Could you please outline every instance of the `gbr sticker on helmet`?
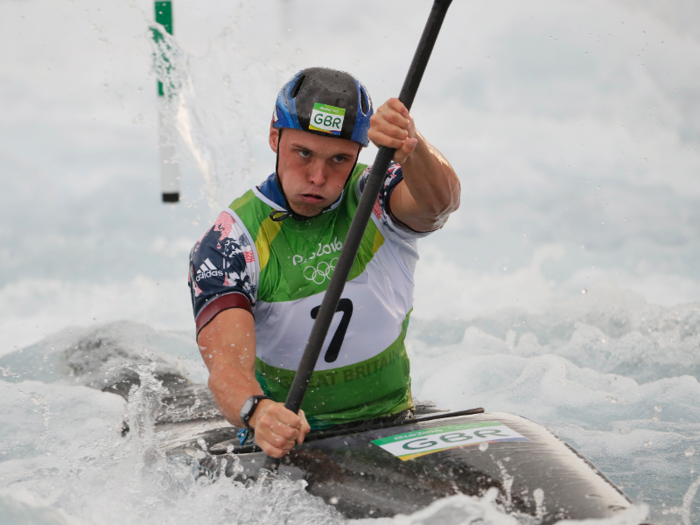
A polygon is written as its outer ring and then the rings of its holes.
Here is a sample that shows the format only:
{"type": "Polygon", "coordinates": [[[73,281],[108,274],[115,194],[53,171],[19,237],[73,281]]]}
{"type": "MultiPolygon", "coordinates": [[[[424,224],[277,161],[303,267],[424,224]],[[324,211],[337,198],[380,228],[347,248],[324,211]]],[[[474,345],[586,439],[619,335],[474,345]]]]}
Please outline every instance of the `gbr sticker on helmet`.
{"type": "Polygon", "coordinates": [[[344,108],[340,108],[325,104],[319,103],[314,103],[309,126],[309,129],[319,131],[330,133],[334,135],[340,135],[346,110],[344,108]]]}

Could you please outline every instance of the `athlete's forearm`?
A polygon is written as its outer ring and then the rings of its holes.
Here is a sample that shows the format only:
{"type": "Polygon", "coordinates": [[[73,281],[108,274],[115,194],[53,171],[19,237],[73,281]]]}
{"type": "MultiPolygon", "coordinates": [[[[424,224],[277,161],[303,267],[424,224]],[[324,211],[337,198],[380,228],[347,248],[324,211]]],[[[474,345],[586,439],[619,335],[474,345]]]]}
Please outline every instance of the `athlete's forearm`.
{"type": "Polygon", "coordinates": [[[250,396],[263,394],[262,390],[256,380],[247,373],[243,373],[237,368],[230,366],[220,366],[214,368],[210,374],[208,385],[222,414],[228,422],[237,427],[245,427],[239,416],[242,407],[245,402],[250,396]]]}
{"type": "MultiPolygon", "coordinates": [[[[255,326],[252,314],[243,309],[229,309],[221,312],[206,326],[200,331],[198,342],[202,356],[210,372],[209,387],[220,410],[228,422],[239,427],[246,427],[240,419],[240,412],[245,402],[250,396],[263,394],[262,390],[255,377],[255,326]]],[[[283,404],[264,399],[258,406],[248,423],[255,431],[255,442],[269,455],[279,458],[283,456],[297,444],[303,441],[310,428],[302,412],[298,415],[285,408],[283,404]]]]}
{"type": "Polygon", "coordinates": [[[418,140],[415,149],[402,164],[402,169],[405,185],[399,185],[391,195],[391,210],[398,219],[417,231],[432,231],[443,226],[450,214],[459,207],[460,197],[460,183],[452,167],[445,157],[416,131],[415,136],[418,140]]]}
{"type": "Polygon", "coordinates": [[[235,308],[222,311],[206,326],[201,331],[198,337],[198,343],[202,357],[210,373],[208,385],[223,416],[232,424],[239,427],[244,426],[238,415],[247,397],[263,394],[262,390],[255,377],[255,327],[252,315],[246,310],[235,308]]]}

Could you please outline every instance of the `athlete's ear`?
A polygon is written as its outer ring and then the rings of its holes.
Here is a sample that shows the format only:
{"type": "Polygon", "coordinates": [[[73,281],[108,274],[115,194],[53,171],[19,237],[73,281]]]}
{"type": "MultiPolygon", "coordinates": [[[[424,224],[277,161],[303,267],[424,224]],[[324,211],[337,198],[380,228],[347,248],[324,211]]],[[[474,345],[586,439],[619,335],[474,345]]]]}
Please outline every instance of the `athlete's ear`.
{"type": "Polygon", "coordinates": [[[278,152],[279,130],[273,127],[272,122],[270,126],[269,139],[269,144],[273,152],[276,153],[278,152]]]}

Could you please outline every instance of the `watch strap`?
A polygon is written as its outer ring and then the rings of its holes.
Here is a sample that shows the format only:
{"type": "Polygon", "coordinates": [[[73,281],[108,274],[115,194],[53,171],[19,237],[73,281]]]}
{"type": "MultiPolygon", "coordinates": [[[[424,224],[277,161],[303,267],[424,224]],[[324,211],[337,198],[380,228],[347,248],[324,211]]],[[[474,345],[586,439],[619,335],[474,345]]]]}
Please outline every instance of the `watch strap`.
{"type": "Polygon", "coordinates": [[[252,430],[248,423],[254,414],[260,402],[265,399],[273,400],[269,397],[264,395],[253,395],[248,398],[244,404],[244,408],[247,404],[248,406],[248,401],[252,400],[252,406],[244,413],[243,408],[240,414],[240,418],[243,423],[248,430],[252,430]]]}

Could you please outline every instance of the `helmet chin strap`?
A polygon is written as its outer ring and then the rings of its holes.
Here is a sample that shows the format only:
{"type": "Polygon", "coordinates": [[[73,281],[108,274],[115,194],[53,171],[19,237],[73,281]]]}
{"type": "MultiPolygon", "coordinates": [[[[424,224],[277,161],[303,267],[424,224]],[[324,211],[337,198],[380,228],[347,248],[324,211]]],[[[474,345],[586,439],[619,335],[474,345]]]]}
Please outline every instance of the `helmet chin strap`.
{"type": "MultiPolygon", "coordinates": [[[[279,128],[278,145],[276,156],[275,175],[275,181],[282,196],[285,203],[286,211],[273,210],[269,216],[272,221],[276,222],[280,222],[289,217],[297,221],[306,221],[323,213],[332,207],[335,202],[325,208],[318,214],[314,216],[306,216],[296,213],[292,208],[288,200],[281,181],[278,168],[279,164],[279,154],[282,130],[282,128],[279,128]]],[[[345,181],[344,188],[347,184],[358,162],[360,151],[358,151],[355,161],[345,181]]]]}

